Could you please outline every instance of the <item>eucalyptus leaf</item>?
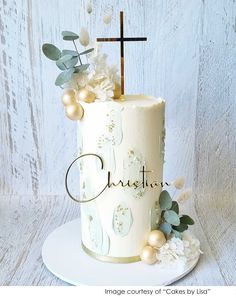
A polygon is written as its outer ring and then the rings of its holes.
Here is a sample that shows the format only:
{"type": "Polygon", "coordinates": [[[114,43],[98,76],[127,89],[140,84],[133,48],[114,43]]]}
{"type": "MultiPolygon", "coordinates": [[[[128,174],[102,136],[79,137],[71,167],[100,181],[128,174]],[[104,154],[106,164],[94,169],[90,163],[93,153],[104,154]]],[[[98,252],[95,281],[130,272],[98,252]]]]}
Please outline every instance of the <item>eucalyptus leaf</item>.
{"type": "Polygon", "coordinates": [[[72,60],[73,56],[68,54],[67,54],[63,56],[58,60],[56,61],[56,65],[57,65],[59,69],[64,70],[68,69],[69,68],[67,64],[65,63],[68,62],[71,58],[72,60]]]}
{"type": "Polygon", "coordinates": [[[64,70],[70,68],[74,66],[78,63],[78,57],[74,57],[68,54],[67,54],[63,56],[56,62],[56,63],[58,67],[62,70],[64,70]]]}
{"type": "Polygon", "coordinates": [[[48,43],[44,43],[46,44],[43,44],[42,49],[43,52],[46,57],[54,61],[58,60],[61,56],[61,52],[57,47],[52,44],[48,43]]]}
{"type": "Polygon", "coordinates": [[[172,200],[169,194],[166,190],[163,190],[160,195],[159,201],[161,210],[166,210],[171,208],[172,204],[172,200]]]}
{"type": "Polygon", "coordinates": [[[171,210],[175,211],[178,215],[179,213],[179,206],[177,201],[172,201],[172,203],[171,210]]]}
{"type": "Polygon", "coordinates": [[[181,233],[175,230],[172,230],[172,232],[176,238],[180,238],[181,240],[182,236],[181,233]]]}
{"type": "Polygon", "coordinates": [[[183,232],[188,229],[188,225],[186,224],[180,223],[180,224],[175,226],[174,224],[172,227],[172,229],[179,232],[183,232]]]}
{"type": "Polygon", "coordinates": [[[62,63],[64,63],[68,61],[72,58],[73,58],[73,56],[69,54],[65,54],[67,55],[62,56],[58,61],[62,63]]]}
{"type": "Polygon", "coordinates": [[[93,51],[95,49],[93,48],[86,50],[80,53],[80,55],[84,55],[89,53],[93,51]]]}
{"type": "Polygon", "coordinates": [[[77,73],[81,71],[84,71],[88,69],[86,68],[88,68],[90,64],[83,64],[75,67],[75,71],[73,72],[77,73]]]}
{"type": "Polygon", "coordinates": [[[180,224],[180,220],[178,214],[172,210],[167,210],[166,212],[165,210],[164,217],[164,218],[169,224],[177,226],[180,224]]]}
{"type": "Polygon", "coordinates": [[[63,40],[75,41],[73,40],[75,40],[79,38],[79,37],[76,33],[69,31],[64,31],[62,32],[63,40]]]}
{"type": "Polygon", "coordinates": [[[66,62],[66,66],[69,68],[74,67],[78,62],[78,57],[72,57],[71,59],[66,62]]]}
{"type": "Polygon", "coordinates": [[[68,69],[59,74],[57,78],[56,77],[55,85],[57,86],[61,86],[67,82],[71,79],[72,75],[74,72],[74,68],[69,68],[71,69],[68,69]]]}
{"type": "Polygon", "coordinates": [[[195,224],[194,223],[194,221],[190,216],[186,215],[182,215],[180,218],[180,222],[184,224],[191,225],[195,224]]]}
{"type": "Polygon", "coordinates": [[[66,65],[61,62],[59,60],[57,61],[56,62],[57,67],[61,70],[66,70],[67,69],[66,65]]]}
{"type": "Polygon", "coordinates": [[[170,224],[166,222],[162,223],[159,227],[159,228],[164,234],[169,235],[170,234],[172,229],[171,224],[170,224]]]}
{"type": "Polygon", "coordinates": [[[76,51],[72,50],[68,50],[64,49],[66,50],[62,50],[62,56],[69,54],[70,55],[74,57],[79,55],[76,51]]]}

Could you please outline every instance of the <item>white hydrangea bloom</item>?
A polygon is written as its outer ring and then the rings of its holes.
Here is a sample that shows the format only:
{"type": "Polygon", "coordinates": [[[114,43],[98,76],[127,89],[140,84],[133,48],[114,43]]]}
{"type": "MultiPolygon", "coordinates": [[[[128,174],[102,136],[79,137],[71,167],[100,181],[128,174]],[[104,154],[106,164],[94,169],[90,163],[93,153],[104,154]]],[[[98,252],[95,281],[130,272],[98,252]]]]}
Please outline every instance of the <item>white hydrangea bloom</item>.
{"type": "Polygon", "coordinates": [[[96,94],[96,100],[106,101],[107,100],[111,100],[114,95],[113,90],[113,86],[109,80],[107,78],[100,83],[95,85],[95,87],[93,87],[89,86],[89,90],[96,94]]]}
{"type": "Polygon", "coordinates": [[[84,87],[89,90],[96,94],[96,100],[106,101],[107,100],[111,100],[114,95],[114,91],[115,83],[119,81],[118,69],[114,66],[109,66],[107,63],[107,55],[101,53],[101,46],[97,43],[93,43],[95,44],[90,44],[88,48],[94,47],[94,51],[90,52],[87,56],[90,67],[85,71],[74,74],[72,78],[68,84],[67,83],[67,88],[72,88],[77,90],[84,87]]]}
{"type": "Polygon", "coordinates": [[[96,94],[97,100],[105,101],[106,100],[111,100],[114,95],[113,91],[115,84],[119,79],[117,67],[113,66],[109,66],[107,63],[107,55],[101,53],[101,47],[96,42],[93,46],[95,50],[88,55],[88,60],[91,64],[92,68],[88,76],[89,78],[88,88],[96,94]]]}
{"type": "Polygon", "coordinates": [[[182,263],[185,264],[189,261],[194,259],[198,257],[199,253],[202,253],[200,249],[200,241],[188,232],[186,230],[183,234],[182,240],[176,237],[173,237],[170,239],[158,250],[157,255],[157,260],[163,264],[163,265],[167,265],[177,261],[182,263]]]}

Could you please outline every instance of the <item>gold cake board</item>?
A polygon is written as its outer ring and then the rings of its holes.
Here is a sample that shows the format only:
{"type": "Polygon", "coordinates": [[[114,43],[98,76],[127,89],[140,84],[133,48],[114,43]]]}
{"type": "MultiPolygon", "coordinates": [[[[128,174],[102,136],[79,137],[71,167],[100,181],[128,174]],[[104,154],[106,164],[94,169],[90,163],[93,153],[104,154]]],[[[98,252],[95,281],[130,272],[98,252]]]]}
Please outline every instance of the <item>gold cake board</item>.
{"type": "Polygon", "coordinates": [[[52,232],[45,241],[42,250],[42,255],[43,261],[47,268],[56,276],[66,282],[73,285],[116,286],[159,286],[168,285],[178,280],[190,272],[196,265],[199,259],[199,256],[184,266],[174,266],[167,268],[159,264],[151,265],[147,265],[141,262],[125,263],[112,263],[99,261],[88,255],[88,251],[85,253],[81,245],[80,228],[80,220],[76,219],[61,226],[52,232]]]}

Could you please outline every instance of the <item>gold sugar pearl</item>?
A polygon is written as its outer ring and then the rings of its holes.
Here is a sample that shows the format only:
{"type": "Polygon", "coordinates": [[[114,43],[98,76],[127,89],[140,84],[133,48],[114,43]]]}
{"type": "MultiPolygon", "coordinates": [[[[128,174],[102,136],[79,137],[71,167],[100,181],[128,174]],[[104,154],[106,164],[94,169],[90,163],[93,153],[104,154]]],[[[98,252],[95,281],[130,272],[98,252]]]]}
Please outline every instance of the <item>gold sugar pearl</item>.
{"type": "Polygon", "coordinates": [[[151,231],[148,237],[148,244],[153,247],[158,248],[159,248],[165,244],[166,243],[166,239],[164,233],[162,231],[158,230],[154,230],[152,231],[151,231]]]}
{"type": "Polygon", "coordinates": [[[77,95],[77,100],[79,101],[83,101],[87,103],[91,103],[95,101],[96,97],[96,95],[92,92],[86,89],[86,88],[82,88],[78,90],[77,95]]]}
{"type": "Polygon", "coordinates": [[[81,104],[77,103],[75,104],[74,104],[66,106],[65,113],[66,111],[66,115],[69,119],[74,120],[81,120],[83,116],[84,112],[83,107],[82,108],[81,104]]]}
{"type": "Polygon", "coordinates": [[[66,106],[74,104],[76,102],[75,93],[73,89],[65,89],[65,90],[62,96],[62,102],[64,106],[66,106]]]}
{"type": "Polygon", "coordinates": [[[156,251],[153,247],[149,246],[145,246],[142,250],[142,251],[140,255],[141,260],[147,264],[151,265],[152,264],[156,263],[157,259],[156,255],[156,251]]]}

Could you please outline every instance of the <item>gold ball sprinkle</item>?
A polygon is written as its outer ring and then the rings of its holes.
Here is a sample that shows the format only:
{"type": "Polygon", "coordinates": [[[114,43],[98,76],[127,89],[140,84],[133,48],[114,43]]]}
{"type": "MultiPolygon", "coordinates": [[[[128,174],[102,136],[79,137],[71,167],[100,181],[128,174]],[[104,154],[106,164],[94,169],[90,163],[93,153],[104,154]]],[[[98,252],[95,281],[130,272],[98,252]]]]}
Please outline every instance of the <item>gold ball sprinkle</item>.
{"type": "Polygon", "coordinates": [[[81,104],[77,103],[75,104],[74,104],[66,106],[65,111],[66,111],[66,115],[69,119],[74,120],[81,120],[83,116],[84,112],[83,107],[82,108],[81,104]]]}
{"type": "Polygon", "coordinates": [[[88,90],[85,88],[81,88],[77,93],[77,100],[86,102],[87,103],[91,103],[95,101],[96,97],[96,95],[92,92],[88,90]]]}
{"type": "Polygon", "coordinates": [[[69,105],[74,104],[76,100],[75,97],[75,93],[73,89],[66,89],[63,94],[62,97],[62,102],[64,105],[65,106],[69,105]]]}
{"type": "Polygon", "coordinates": [[[156,251],[153,247],[149,246],[145,246],[142,250],[140,257],[142,261],[146,263],[146,264],[150,264],[150,265],[155,263],[157,260],[156,255],[156,251]]]}
{"type": "Polygon", "coordinates": [[[113,99],[120,99],[121,95],[121,87],[119,83],[115,83],[115,86],[113,91],[114,93],[113,99]]]}
{"type": "Polygon", "coordinates": [[[152,231],[151,231],[148,237],[148,244],[153,247],[158,248],[159,248],[165,244],[166,243],[166,239],[164,233],[162,231],[158,230],[154,230],[152,231]]]}

